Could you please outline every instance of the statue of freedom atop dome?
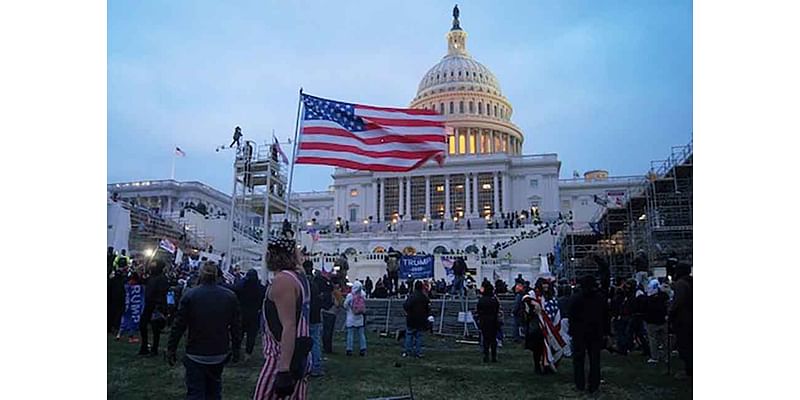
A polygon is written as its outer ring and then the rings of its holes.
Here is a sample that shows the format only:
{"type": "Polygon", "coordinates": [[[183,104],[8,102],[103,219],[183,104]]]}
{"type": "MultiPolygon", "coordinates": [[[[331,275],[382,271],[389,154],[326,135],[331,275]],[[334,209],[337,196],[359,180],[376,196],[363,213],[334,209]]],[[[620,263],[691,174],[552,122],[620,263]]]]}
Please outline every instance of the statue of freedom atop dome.
{"type": "Polygon", "coordinates": [[[457,5],[456,4],[453,10],[453,17],[454,17],[452,29],[450,30],[461,30],[459,20],[459,16],[460,14],[459,9],[457,5]]]}

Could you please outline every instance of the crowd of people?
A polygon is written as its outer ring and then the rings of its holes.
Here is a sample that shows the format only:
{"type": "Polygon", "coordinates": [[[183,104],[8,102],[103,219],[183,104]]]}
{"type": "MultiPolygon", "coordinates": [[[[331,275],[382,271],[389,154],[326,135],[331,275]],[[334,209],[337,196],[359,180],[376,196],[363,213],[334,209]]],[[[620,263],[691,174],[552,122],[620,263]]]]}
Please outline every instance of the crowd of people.
{"type": "Polygon", "coordinates": [[[171,366],[177,363],[177,346],[187,332],[183,361],[188,398],[220,397],[222,372],[227,362],[239,363],[243,343],[245,362],[252,356],[257,338],[261,335],[265,362],[253,393],[255,399],[306,398],[308,379],[325,375],[324,354],[334,354],[334,332],[340,309],[345,315],[345,356],[367,356],[367,298],[401,297],[406,317],[401,357],[423,357],[424,332],[431,332],[434,319],[430,300],[439,296],[462,296],[472,289],[479,297],[473,313],[480,332],[480,344],[484,362],[499,362],[498,347],[502,347],[504,315],[499,299],[513,297],[513,338],[532,354],[534,373],[543,375],[554,374],[562,357],[573,357],[575,388],[595,392],[600,384],[600,352],[604,349],[623,356],[640,350],[649,364],[664,363],[675,347],[684,363],[685,376],[692,375],[692,284],[689,267],[671,257],[668,269],[671,279],[645,276],[639,270],[633,277],[612,280],[603,258],[595,257],[599,274],[582,277],[572,284],[540,276],[533,285],[519,274],[511,288],[502,280],[485,280],[477,287],[469,275],[463,257],[453,261],[453,277],[449,284],[443,279],[400,280],[399,271],[400,253],[390,248],[385,257],[386,274],[374,282],[369,278],[347,282],[348,258],[339,256],[332,271],[317,269],[289,233],[270,238],[266,262],[273,276],[265,287],[255,270],[223,272],[215,262],[188,257],[176,264],[160,259],[132,258],[123,251],[108,250],[108,333],[138,344],[140,356],[159,356],[160,334],[170,327],[165,357],[171,366]],[[136,286],[143,296],[136,328],[128,320],[134,305],[129,295],[136,286]],[[676,347],[669,342],[670,332],[677,338],[676,347]],[[588,357],[588,381],[583,366],[588,357]]]}

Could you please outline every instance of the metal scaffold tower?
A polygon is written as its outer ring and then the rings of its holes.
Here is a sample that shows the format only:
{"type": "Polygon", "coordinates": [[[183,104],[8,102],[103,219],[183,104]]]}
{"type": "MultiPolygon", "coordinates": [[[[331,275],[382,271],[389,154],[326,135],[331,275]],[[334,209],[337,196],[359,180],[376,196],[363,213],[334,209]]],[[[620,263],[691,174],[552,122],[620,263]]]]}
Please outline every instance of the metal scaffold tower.
{"type": "Polygon", "coordinates": [[[266,143],[260,145],[253,141],[245,141],[241,144],[237,144],[233,172],[233,186],[231,199],[230,238],[230,256],[226,267],[238,266],[244,271],[255,268],[263,278],[266,273],[263,258],[269,233],[272,229],[270,223],[274,214],[286,215],[299,213],[297,207],[287,204],[287,166],[279,160],[276,144],[266,143]]]}
{"type": "Polygon", "coordinates": [[[646,255],[651,268],[665,265],[667,257],[674,256],[685,262],[692,263],[692,170],[693,150],[691,142],[686,145],[672,147],[670,155],[667,159],[652,161],[650,170],[641,183],[625,191],[625,202],[620,206],[606,206],[600,209],[593,222],[591,231],[571,232],[561,237],[561,255],[564,268],[563,277],[570,280],[583,274],[597,271],[598,265],[594,260],[596,256],[608,263],[612,276],[627,277],[634,271],[633,262],[638,252],[646,255]]]}

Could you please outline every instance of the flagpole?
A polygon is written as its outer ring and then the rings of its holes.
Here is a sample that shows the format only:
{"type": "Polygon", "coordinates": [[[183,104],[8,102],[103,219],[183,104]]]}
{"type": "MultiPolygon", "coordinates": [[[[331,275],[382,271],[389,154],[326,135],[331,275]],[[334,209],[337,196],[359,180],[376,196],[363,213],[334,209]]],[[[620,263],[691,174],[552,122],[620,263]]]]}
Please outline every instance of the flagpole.
{"type": "Polygon", "coordinates": [[[176,153],[177,145],[174,150],[172,152],[172,161],[171,176],[171,180],[175,180],[175,170],[176,156],[175,151],[176,153]]]}
{"type": "Polygon", "coordinates": [[[299,91],[299,95],[296,118],[295,130],[293,147],[292,158],[288,180],[288,186],[286,194],[285,203],[285,212],[286,220],[290,219],[289,218],[289,203],[291,194],[293,179],[293,175],[296,158],[297,151],[298,147],[298,140],[300,120],[302,104],[302,97],[303,91],[302,86],[299,91]]]}

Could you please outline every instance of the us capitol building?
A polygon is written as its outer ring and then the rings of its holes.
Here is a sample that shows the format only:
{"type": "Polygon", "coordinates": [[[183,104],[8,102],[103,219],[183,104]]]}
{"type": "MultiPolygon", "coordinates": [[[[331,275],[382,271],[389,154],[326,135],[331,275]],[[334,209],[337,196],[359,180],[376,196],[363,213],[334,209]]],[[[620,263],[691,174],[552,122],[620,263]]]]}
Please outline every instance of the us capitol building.
{"type": "MultiPolygon", "coordinates": [[[[381,252],[389,247],[431,253],[458,251],[476,252],[484,246],[488,248],[517,234],[519,229],[503,229],[503,216],[516,212],[538,213],[543,221],[552,221],[572,212],[574,230],[588,229],[588,223],[598,216],[601,208],[594,200],[596,196],[603,199],[624,197],[626,190],[642,180],[642,176],[609,178],[607,171],[597,170],[565,180],[559,178],[561,164],[556,154],[522,154],[525,133],[512,121],[513,105],[503,94],[499,81],[490,69],[472,57],[467,48],[468,33],[462,29],[455,8],[452,27],[446,35],[447,54],[424,74],[409,107],[435,110],[445,115],[448,134],[448,153],[443,167],[431,162],[408,173],[383,173],[336,168],[332,176],[333,183],[328,191],[295,193],[292,198],[301,210],[301,224],[316,231],[332,231],[307,244],[314,247],[315,251],[361,253],[381,252]],[[486,229],[495,221],[500,221],[500,229],[486,229]],[[343,231],[345,224],[350,230],[335,234],[338,226],[343,231]]],[[[551,252],[556,241],[555,235],[544,235],[515,250],[512,256],[520,261],[551,252]]]]}

